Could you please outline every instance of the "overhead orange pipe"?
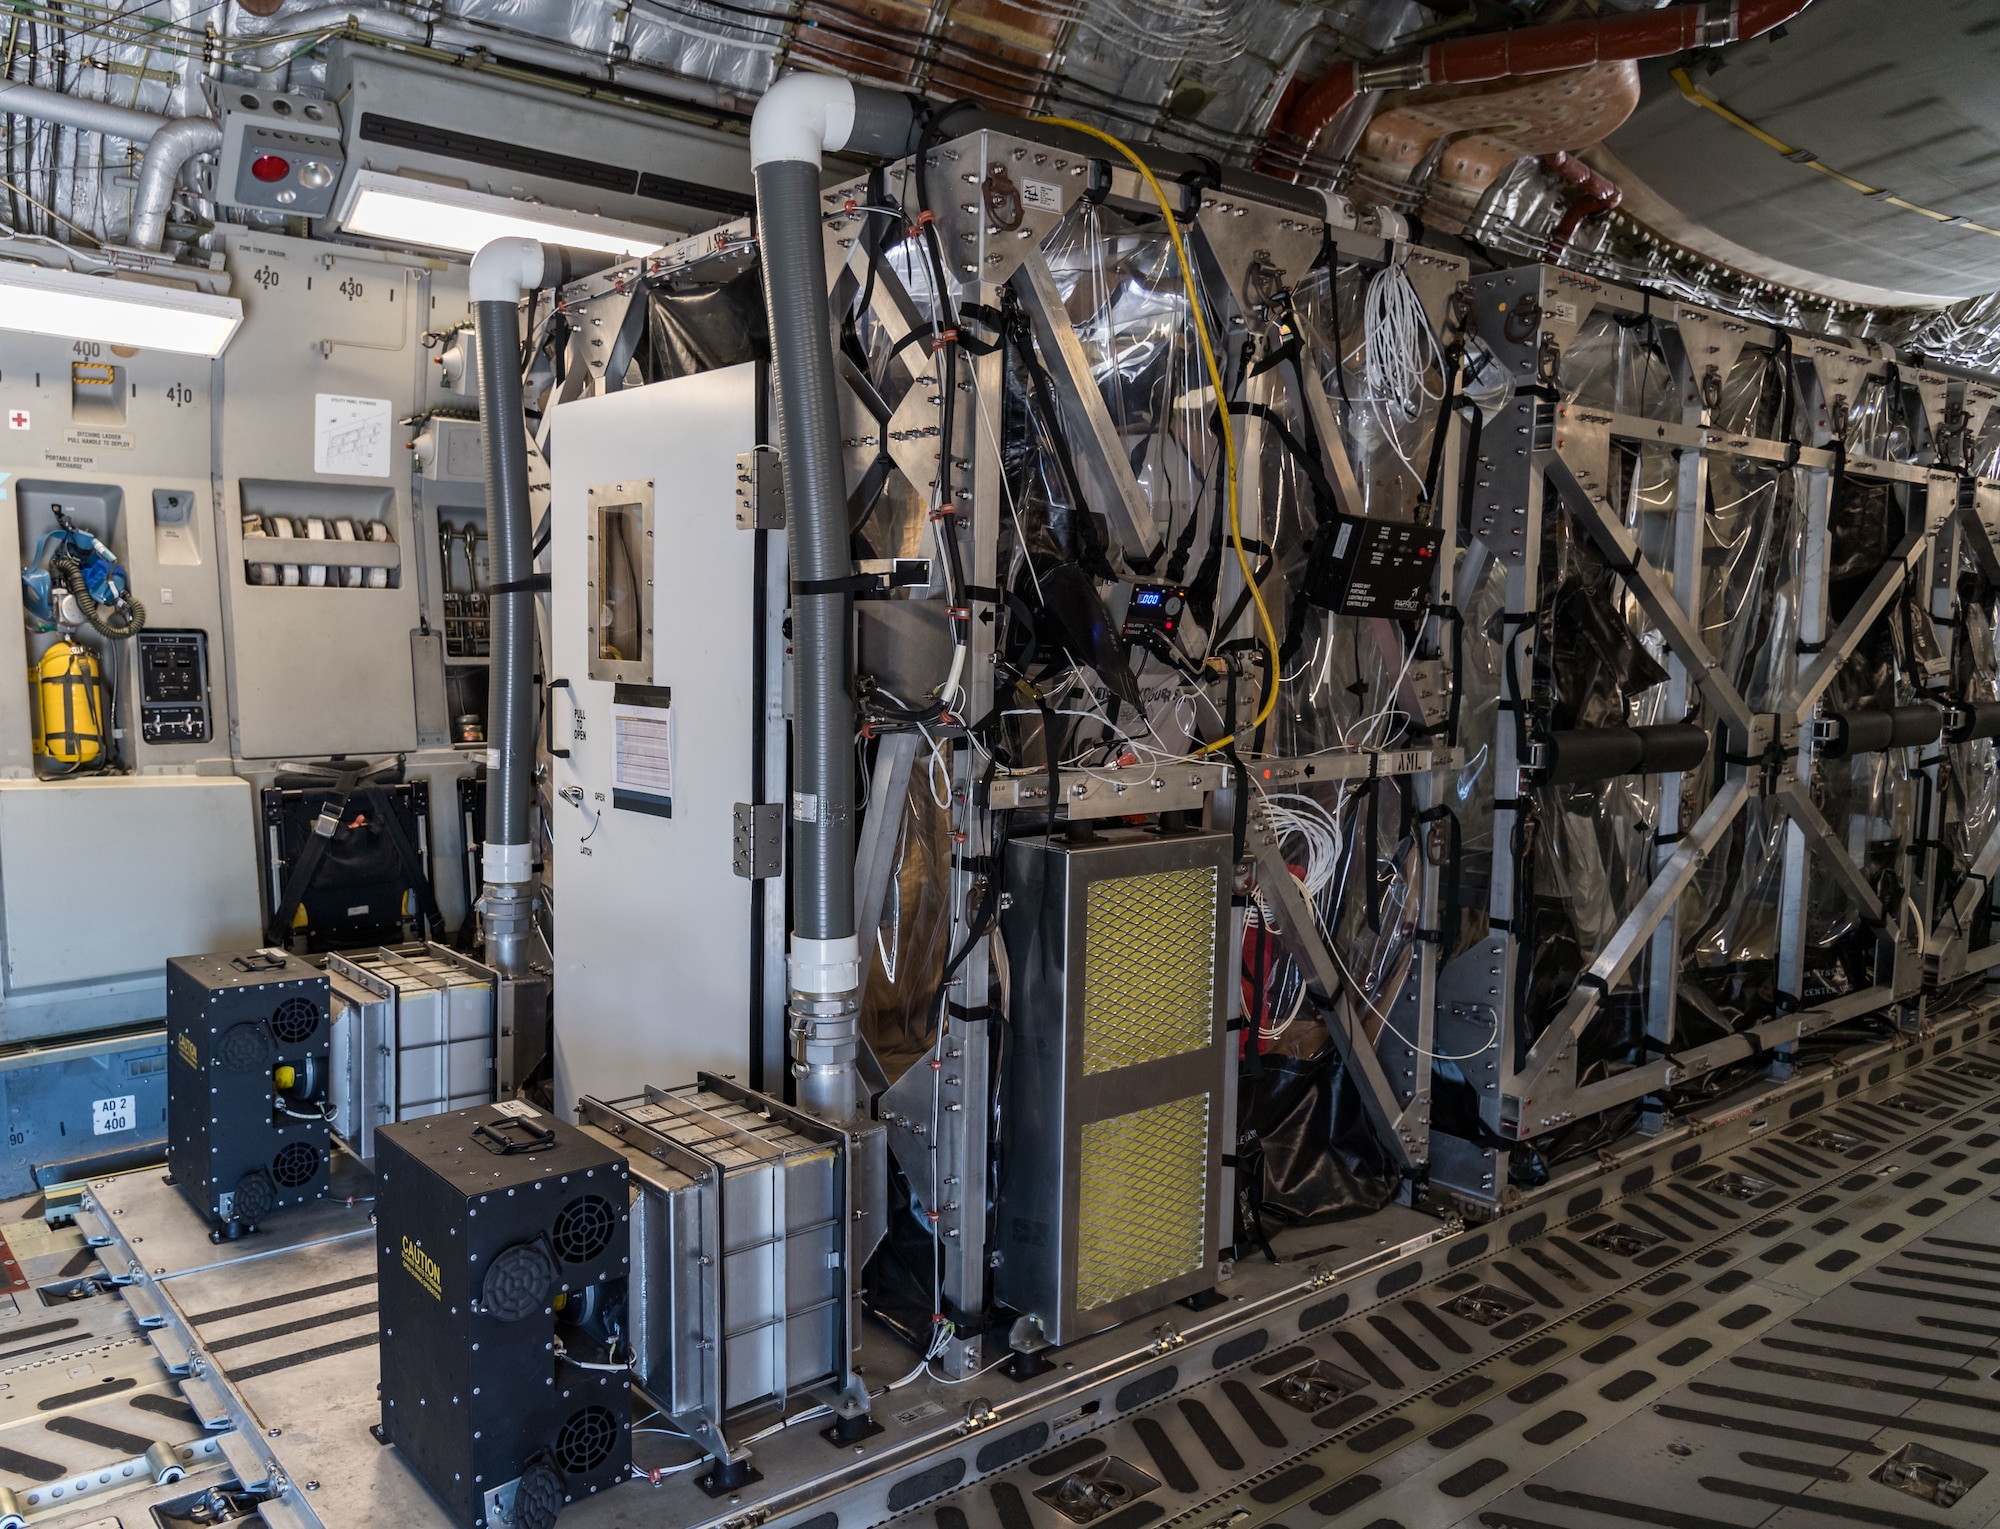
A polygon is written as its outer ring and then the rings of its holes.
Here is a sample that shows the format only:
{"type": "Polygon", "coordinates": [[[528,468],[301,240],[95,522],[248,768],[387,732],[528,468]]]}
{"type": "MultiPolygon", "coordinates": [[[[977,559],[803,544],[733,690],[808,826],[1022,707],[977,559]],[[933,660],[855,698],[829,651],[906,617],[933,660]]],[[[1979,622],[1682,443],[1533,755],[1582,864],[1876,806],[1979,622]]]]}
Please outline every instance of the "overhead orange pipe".
{"type": "Polygon", "coordinates": [[[1259,169],[1295,180],[1320,133],[1364,90],[1481,82],[1508,77],[1546,74],[1600,62],[1643,59],[1720,46],[1762,35],[1801,13],[1812,0],[1712,0],[1663,9],[1470,36],[1432,43],[1413,58],[1365,65],[1342,59],[1309,85],[1290,94],[1274,122],[1259,169]]]}

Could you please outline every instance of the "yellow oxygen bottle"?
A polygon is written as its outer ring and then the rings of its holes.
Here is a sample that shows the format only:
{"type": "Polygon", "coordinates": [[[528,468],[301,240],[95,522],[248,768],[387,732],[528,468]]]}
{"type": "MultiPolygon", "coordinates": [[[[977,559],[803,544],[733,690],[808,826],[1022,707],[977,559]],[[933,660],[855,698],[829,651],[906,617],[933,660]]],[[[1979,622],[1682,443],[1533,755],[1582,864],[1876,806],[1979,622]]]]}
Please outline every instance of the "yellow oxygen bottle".
{"type": "Polygon", "coordinates": [[[95,767],[104,757],[107,724],[104,714],[104,693],[99,664],[92,650],[66,636],[53,643],[34,667],[33,682],[36,698],[33,748],[35,755],[56,767],[55,773],[71,773],[95,767]]]}

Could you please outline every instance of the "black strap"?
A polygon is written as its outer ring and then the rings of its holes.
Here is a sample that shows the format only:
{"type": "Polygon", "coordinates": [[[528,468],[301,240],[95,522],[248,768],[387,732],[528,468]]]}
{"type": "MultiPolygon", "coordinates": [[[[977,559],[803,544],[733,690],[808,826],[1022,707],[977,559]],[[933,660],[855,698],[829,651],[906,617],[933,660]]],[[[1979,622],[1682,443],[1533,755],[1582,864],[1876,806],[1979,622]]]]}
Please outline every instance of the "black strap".
{"type": "Polygon", "coordinates": [[[491,596],[517,593],[538,593],[551,591],[551,574],[547,572],[536,572],[523,579],[506,581],[491,586],[488,591],[491,596]]]}
{"type": "Polygon", "coordinates": [[[274,947],[284,947],[289,939],[290,929],[306,890],[310,887],[328,848],[344,823],[347,803],[366,767],[362,766],[342,773],[333,783],[333,794],[323,804],[305,845],[288,873],[276,907],[266,927],[265,944],[274,947]]]}
{"type": "Polygon", "coordinates": [[[642,284],[632,289],[624,316],[610,349],[603,375],[603,391],[608,394],[624,389],[626,375],[635,357],[649,320],[650,300],[642,284]]]}
{"type": "Polygon", "coordinates": [[[421,858],[406,831],[393,802],[381,786],[368,786],[357,793],[358,800],[378,813],[400,861],[424,922],[435,938],[448,942],[450,934],[421,858]]]}
{"type": "Polygon", "coordinates": [[[882,585],[881,576],[873,574],[857,573],[840,578],[821,580],[796,580],[792,585],[793,597],[861,593],[879,590],[882,585]]]}

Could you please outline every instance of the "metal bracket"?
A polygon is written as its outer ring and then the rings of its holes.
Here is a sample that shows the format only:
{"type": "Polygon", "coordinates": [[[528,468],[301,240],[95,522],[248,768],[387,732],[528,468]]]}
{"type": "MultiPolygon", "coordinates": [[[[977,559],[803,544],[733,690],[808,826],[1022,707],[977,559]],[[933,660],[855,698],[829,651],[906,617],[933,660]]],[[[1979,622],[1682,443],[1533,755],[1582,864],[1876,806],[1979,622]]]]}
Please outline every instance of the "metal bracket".
{"type": "Polygon", "coordinates": [[[767,448],[758,448],[737,454],[735,482],[735,523],[738,529],[757,530],[781,530],[786,528],[786,515],[782,463],[776,452],[767,448]]]}
{"type": "Polygon", "coordinates": [[[774,877],[782,874],[785,824],[783,803],[758,804],[736,803],[733,809],[733,845],[732,870],[737,877],[754,880],[774,877]]]}

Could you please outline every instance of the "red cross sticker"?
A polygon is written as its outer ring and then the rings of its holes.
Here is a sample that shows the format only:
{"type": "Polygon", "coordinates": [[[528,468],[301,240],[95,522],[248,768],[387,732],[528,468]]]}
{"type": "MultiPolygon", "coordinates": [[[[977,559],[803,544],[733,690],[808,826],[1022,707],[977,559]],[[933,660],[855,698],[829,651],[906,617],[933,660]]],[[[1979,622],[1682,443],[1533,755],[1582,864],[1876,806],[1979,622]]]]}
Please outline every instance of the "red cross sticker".
{"type": "Polygon", "coordinates": [[[7,415],[10,429],[25,430],[30,427],[30,416],[26,411],[16,410],[7,415]]]}

